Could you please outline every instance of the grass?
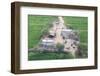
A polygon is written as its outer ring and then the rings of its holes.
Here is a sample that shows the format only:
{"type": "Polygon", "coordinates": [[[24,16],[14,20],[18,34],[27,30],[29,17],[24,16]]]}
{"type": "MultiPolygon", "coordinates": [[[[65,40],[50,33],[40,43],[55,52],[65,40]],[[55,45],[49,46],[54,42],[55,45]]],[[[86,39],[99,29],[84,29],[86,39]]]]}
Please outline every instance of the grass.
{"type": "Polygon", "coordinates": [[[66,16],[65,18],[64,16],[65,25],[72,28],[74,30],[75,30],[79,31],[80,45],[81,50],[80,48],[81,52],[79,52],[78,56],[77,54],[77,58],[84,58],[88,57],[88,18],[86,17],[78,17],[66,16]],[[70,25],[67,25],[68,24],[70,25]],[[83,45],[84,44],[86,45],[83,45]]]}
{"type": "MultiPolygon", "coordinates": [[[[43,36],[44,32],[48,32],[48,30],[50,26],[51,23],[56,19],[57,19],[57,16],[40,16],[28,15],[28,48],[32,48],[36,46],[39,42],[41,38],[41,36],[42,34],[43,36]]],[[[87,50],[88,39],[87,41],[88,37],[88,31],[87,33],[88,26],[87,28],[88,22],[88,18],[86,17],[79,17],[65,16],[67,17],[63,17],[65,22],[65,25],[72,28],[74,30],[75,30],[79,31],[79,35],[81,44],[80,43],[81,52],[78,53],[76,57],[77,58],[87,58],[88,56],[88,50],[87,52],[88,48],[87,50]],[[68,24],[70,25],[67,25],[68,24]]],[[[73,57],[70,53],[60,52],[42,52],[36,51],[38,52],[34,51],[28,51],[28,60],[46,60],[50,59],[48,60],[57,59],[72,59],[73,57]]]]}
{"type": "Polygon", "coordinates": [[[69,26],[73,28],[75,30],[87,30],[88,29],[87,24],[88,26],[87,20],[88,22],[88,18],[86,17],[76,17],[66,16],[65,18],[64,16],[65,24],[65,25],[70,24],[69,26]]]}
{"type": "Polygon", "coordinates": [[[72,28],[73,29],[79,31],[80,42],[83,43],[87,43],[88,41],[87,42],[88,36],[88,31],[87,33],[88,28],[87,24],[88,26],[88,18],[86,17],[76,17],[66,16],[65,18],[64,16],[65,25],[72,28]],[[68,24],[69,24],[69,25],[68,26],[68,24]]]}
{"type": "Polygon", "coordinates": [[[88,54],[87,49],[88,51],[87,47],[89,46],[81,44],[80,45],[79,47],[81,48],[81,51],[76,54],[76,58],[87,58],[88,56],[88,54]]]}
{"type": "Polygon", "coordinates": [[[48,60],[57,59],[70,59],[74,58],[70,53],[60,52],[42,52],[36,51],[32,52],[34,51],[29,51],[29,55],[28,60],[45,60],[43,59],[47,60],[50,59],[48,60]]]}
{"type": "Polygon", "coordinates": [[[28,48],[32,48],[35,47],[36,43],[37,45],[40,40],[41,36],[45,30],[45,29],[48,30],[49,28],[49,26],[52,22],[53,21],[56,19],[56,16],[37,16],[29,15],[28,18],[28,48]]]}

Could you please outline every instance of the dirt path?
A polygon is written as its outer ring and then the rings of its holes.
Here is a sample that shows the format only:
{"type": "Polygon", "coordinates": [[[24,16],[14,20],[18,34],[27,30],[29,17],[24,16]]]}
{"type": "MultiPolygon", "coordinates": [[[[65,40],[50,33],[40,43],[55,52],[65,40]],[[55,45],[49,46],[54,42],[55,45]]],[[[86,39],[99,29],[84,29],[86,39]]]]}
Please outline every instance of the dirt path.
{"type": "Polygon", "coordinates": [[[64,24],[64,21],[62,17],[58,17],[59,21],[59,24],[54,24],[53,28],[52,28],[54,32],[55,30],[56,35],[55,40],[56,45],[58,43],[63,44],[64,41],[61,35],[61,33],[62,29],[66,28],[64,24]]]}

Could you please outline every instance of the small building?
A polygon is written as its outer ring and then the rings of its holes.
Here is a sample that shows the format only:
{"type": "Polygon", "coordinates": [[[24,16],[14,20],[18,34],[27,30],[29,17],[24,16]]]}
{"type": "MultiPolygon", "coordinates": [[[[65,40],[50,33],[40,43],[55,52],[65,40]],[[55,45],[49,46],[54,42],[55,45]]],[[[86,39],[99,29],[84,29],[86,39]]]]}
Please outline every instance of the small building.
{"type": "Polygon", "coordinates": [[[76,34],[74,30],[68,29],[63,29],[61,33],[62,38],[63,36],[64,42],[64,51],[66,52],[70,52],[74,55],[77,50],[78,52],[79,42],[79,38],[77,34],[76,34]]]}
{"type": "Polygon", "coordinates": [[[51,51],[55,51],[56,50],[56,46],[53,39],[47,38],[43,39],[42,39],[40,44],[40,48],[43,50],[51,51]]]}
{"type": "Polygon", "coordinates": [[[63,29],[61,33],[61,35],[63,38],[64,39],[70,39],[74,40],[79,41],[78,33],[77,35],[74,30],[68,29],[63,29]]]}
{"type": "Polygon", "coordinates": [[[62,35],[63,39],[69,39],[70,35],[72,34],[72,30],[70,29],[63,29],[61,32],[61,37],[62,35]]]}

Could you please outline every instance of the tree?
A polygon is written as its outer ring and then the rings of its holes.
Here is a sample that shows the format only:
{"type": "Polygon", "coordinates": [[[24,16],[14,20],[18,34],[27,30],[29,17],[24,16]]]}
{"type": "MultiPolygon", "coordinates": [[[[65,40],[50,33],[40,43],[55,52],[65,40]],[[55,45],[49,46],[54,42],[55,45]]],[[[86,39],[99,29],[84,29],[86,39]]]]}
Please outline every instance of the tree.
{"type": "Polygon", "coordinates": [[[59,52],[65,51],[64,50],[64,45],[59,43],[56,45],[56,46],[59,52]]]}

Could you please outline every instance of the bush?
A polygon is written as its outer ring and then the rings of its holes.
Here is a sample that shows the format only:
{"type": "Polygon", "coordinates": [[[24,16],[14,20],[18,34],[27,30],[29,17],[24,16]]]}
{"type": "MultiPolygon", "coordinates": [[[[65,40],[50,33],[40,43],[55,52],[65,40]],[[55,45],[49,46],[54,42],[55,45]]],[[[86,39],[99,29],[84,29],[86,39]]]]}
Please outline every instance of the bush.
{"type": "Polygon", "coordinates": [[[56,45],[56,46],[59,52],[65,51],[64,50],[64,45],[59,43],[56,45]]]}
{"type": "Polygon", "coordinates": [[[81,45],[80,43],[79,48],[76,54],[77,56],[77,58],[87,58],[88,56],[88,45],[81,45]]]}

